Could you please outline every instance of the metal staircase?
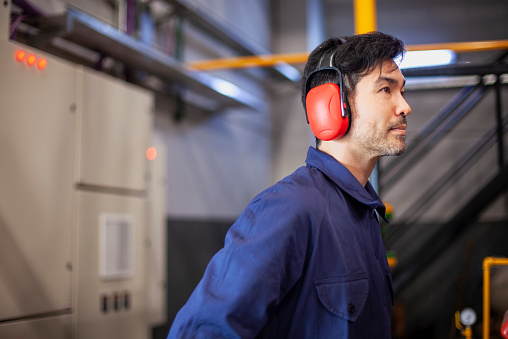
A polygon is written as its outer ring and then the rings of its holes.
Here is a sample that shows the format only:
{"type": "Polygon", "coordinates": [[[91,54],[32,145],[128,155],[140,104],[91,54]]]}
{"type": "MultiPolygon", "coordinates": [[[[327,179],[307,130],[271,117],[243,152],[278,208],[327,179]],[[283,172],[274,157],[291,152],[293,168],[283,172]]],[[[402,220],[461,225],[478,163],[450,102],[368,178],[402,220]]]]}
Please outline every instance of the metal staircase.
{"type": "Polygon", "coordinates": [[[400,253],[398,264],[393,270],[393,281],[394,293],[399,294],[430,264],[439,258],[441,253],[455,241],[461,233],[474,224],[480,214],[508,188],[508,165],[504,160],[504,137],[508,130],[508,115],[503,116],[501,104],[501,75],[507,73],[508,69],[505,60],[508,53],[504,53],[490,65],[474,66],[456,66],[409,70],[405,72],[406,78],[414,76],[430,76],[446,74],[477,75],[480,79],[476,85],[465,86],[438,112],[420,129],[403,156],[394,159],[379,171],[379,188],[381,195],[391,189],[396,181],[408,173],[409,169],[419,164],[425,155],[430,151],[476,106],[480,104],[486,94],[493,89],[496,102],[496,122],[473,145],[457,158],[454,164],[420,193],[418,198],[395,223],[388,225],[385,240],[386,249],[391,249],[398,241],[408,241],[414,243],[414,248],[408,253],[400,253]],[[495,175],[448,220],[423,236],[414,232],[410,234],[411,226],[418,223],[425,210],[434,205],[439,197],[452,187],[454,180],[464,175],[480,161],[485,153],[496,146],[497,148],[499,169],[495,175]],[[487,85],[482,79],[488,74],[493,74],[496,78],[495,83],[487,85]]]}

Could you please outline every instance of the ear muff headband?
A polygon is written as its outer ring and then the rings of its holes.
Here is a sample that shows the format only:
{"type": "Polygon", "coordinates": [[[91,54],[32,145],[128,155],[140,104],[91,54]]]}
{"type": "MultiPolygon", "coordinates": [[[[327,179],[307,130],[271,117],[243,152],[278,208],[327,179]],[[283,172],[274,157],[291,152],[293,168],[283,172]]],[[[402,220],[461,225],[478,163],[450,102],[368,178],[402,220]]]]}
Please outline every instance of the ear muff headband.
{"type": "MultiPolygon", "coordinates": [[[[306,94],[305,101],[306,117],[313,133],[318,139],[327,141],[339,138],[346,134],[349,129],[350,123],[349,110],[346,103],[343,91],[343,76],[339,69],[333,66],[333,59],[334,53],[332,53],[329,59],[329,66],[321,67],[322,59],[320,62],[320,67],[307,76],[305,84],[305,90],[306,94]],[[318,73],[323,71],[333,71],[337,73],[339,79],[339,83],[326,83],[315,87],[309,90],[312,78],[318,73]]],[[[330,51],[323,56],[324,58],[330,51]]]]}

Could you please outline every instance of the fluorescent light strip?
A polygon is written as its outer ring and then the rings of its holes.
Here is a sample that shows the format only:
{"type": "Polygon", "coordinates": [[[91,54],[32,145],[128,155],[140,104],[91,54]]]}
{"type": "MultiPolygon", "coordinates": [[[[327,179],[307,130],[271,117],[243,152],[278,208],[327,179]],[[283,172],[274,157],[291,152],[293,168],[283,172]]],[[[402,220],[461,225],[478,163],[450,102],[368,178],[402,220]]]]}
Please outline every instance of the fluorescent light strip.
{"type": "Polygon", "coordinates": [[[395,61],[399,64],[399,68],[403,69],[408,68],[427,67],[445,65],[455,62],[456,58],[456,54],[451,50],[430,50],[426,51],[410,51],[405,54],[401,63],[399,59],[395,61]]]}

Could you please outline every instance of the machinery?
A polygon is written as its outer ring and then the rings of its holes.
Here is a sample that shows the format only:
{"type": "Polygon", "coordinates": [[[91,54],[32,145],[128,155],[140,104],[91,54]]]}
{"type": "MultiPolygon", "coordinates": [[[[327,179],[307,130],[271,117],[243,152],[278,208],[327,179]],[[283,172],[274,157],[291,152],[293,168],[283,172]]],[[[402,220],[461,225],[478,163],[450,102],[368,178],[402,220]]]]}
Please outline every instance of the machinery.
{"type": "Polygon", "coordinates": [[[165,320],[163,312],[163,271],[153,273],[164,265],[149,266],[163,258],[163,245],[156,241],[163,239],[164,209],[163,192],[165,188],[153,179],[164,174],[164,157],[147,160],[145,152],[152,143],[153,110],[154,100],[152,93],[108,76],[67,62],[32,48],[8,41],[9,2],[5,1],[0,8],[0,91],[1,100],[0,147],[0,279],[0,338],[148,338],[151,323],[165,320]]]}

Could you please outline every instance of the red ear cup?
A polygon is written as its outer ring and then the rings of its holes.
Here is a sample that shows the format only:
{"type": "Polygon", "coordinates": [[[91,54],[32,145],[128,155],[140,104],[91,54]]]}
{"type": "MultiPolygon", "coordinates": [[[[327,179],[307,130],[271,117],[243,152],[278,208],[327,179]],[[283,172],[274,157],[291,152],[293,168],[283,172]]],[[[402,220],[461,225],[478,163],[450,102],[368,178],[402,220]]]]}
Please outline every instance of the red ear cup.
{"type": "Polygon", "coordinates": [[[321,140],[327,141],[342,137],[347,132],[349,125],[349,116],[342,117],[342,111],[339,86],[334,83],[326,83],[313,88],[308,93],[306,97],[306,109],[309,124],[314,135],[321,140]]]}

